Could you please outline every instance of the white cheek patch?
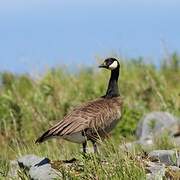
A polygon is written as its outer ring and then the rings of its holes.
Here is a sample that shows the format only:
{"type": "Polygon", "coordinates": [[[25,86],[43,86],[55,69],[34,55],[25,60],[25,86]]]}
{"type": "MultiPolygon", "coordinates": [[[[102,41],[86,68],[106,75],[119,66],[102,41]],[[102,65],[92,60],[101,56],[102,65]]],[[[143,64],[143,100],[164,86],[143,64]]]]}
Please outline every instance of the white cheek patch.
{"type": "Polygon", "coordinates": [[[116,69],[118,65],[118,62],[116,61],[114,61],[109,67],[110,70],[116,69]]]}

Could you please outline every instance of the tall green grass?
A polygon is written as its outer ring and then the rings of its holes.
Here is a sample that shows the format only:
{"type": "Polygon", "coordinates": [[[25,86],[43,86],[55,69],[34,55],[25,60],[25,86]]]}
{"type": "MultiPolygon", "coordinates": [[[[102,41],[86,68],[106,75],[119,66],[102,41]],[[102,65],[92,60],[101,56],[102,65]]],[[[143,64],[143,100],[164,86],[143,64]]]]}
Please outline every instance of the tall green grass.
{"type": "MultiPolygon", "coordinates": [[[[67,69],[63,67],[59,67],[54,69],[49,70],[38,79],[34,79],[25,74],[17,75],[10,72],[1,72],[0,77],[0,146],[1,151],[0,156],[1,165],[0,169],[5,170],[10,159],[15,159],[23,154],[34,153],[40,156],[47,156],[51,159],[68,159],[80,153],[79,145],[74,144],[60,140],[53,140],[40,145],[34,145],[35,139],[45,130],[59,120],[74,107],[84,102],[101,96],[105,93],[109,76],[109,71],[103,70],[99,71],[97,67],[88,68],[84,67],[75,72],[71,72],[67,69]]],[[[112,144],[116,146],[125,141],[135,139],[134,135],[137,124],[141,116],[146,113],[152,111],[167,111],[175,115],[180,116],[180,58],[177,54],[173,54],[168,61],[164,61],[158,69],[152,64],[147,64],[142,59],[132,60],[121,60],[121,70],[119,84],[121,95],[124,100],[123,118],[116,128],[112,133],[110,140],[112,144]]],[[[91,161],[82,160],[83,164],[88,164],[88,170],[85,165],[84,169],[80,176],[90,178],[91,173],[94,179],[96,179],[95,175],[101,179],[107,179],[110,174],[116,179],[128,178],[133,174],[137,177],[144,177],[144,171],[137,162],[117,150],[110,153],[111,157],[106,157],[110,165],[102,167],[97,161],[97,157],[91,161]]],[[[103,152],[102,156],[107,153],[103,152]]],[[[94,158],[93,154],[90,158],[94,158]]]]}

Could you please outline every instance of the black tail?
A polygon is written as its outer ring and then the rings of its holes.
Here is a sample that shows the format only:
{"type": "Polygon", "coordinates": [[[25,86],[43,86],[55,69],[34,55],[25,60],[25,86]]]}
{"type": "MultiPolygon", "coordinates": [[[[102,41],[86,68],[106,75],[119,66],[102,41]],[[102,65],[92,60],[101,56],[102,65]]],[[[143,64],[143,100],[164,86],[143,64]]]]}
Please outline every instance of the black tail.
{"type": "Polygon", "coordinates": [[[49,135],[50,130],[47,131],[34,142],[37,143],[41,143],[48,139],[51,135],[50,133],[49,135]]]}

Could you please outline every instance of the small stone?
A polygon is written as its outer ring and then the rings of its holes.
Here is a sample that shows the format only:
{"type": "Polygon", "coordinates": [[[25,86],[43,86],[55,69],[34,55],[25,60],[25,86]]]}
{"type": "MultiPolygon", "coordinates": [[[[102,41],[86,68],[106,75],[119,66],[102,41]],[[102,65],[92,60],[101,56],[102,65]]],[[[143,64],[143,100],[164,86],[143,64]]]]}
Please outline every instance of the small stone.
{"type": "Polygon", "coordinates": [[[164,176],[165,178],[165,165],[160,163],[158,163],[148,162],[147,165],[146,170],[148,170],[148,173],[146,175],[147,180],[157,180],[155,179],[159,180],[163,179],[164,176]]]}
{"type": "Polygon", "coordinates": [[[51,180],[55,178],[61,177],[59,172],[55,171],[57,170],[52,169],[50,164],[44,164],[46,165],[38,166],[32,166],[29,171],[29,173],[30,177],[34,180],[51,180]]]}
{"type": "Polygon", "coordinates": [[[148,154],[148,158],[149,157],[151,161],[156,161],[156,160],[160,161],[160,162],[165,164],[166,165],[176,165],[177,162],[176,153],[174,150],[155,150],[151,152],[148,154]]]}
{"type": "Polygon", "coordinates": [[[18,161],[19,167],[26,171],[27,176],[31,177],[30,178],[30,179],[37,180],[49,180],[62,177],[61,176],[61,173],[56,171],[56,170],[51,167],[50,160],[47,158],[43,158],[33,155],[26,155],[18,159],[18,161]]]}
{"type": "Polygon", "coordinates": [[[42,158],[32,154],[28,155],[26,155],[18,159],[18,163],[21,168],[25,168],[29,169],[33,166],[37,164],[43,160],[45,158],[42,158]]]}

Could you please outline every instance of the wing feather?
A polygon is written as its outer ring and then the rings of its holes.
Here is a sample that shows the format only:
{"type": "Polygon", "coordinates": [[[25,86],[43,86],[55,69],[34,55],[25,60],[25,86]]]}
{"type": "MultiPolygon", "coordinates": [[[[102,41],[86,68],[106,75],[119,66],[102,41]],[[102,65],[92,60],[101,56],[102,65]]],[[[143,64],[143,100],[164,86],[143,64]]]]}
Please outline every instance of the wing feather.
{"type": "Polygon", "coordinates": [[[89,102],[81,106],[76,108],[69,114],[65,116],[63,120],[58,123],[47,131],[39,138],[38,138],[37,142],[42,142],[52,136],[61,136],[68,135],[88,129],[94,129],[98,130],[99,129],[103,129],[111,124],[113,120],[120,118],[120,113],[122,105],[122,101],[120,97],[117,97],[109,99],[101,98],[94,101],[89,102]]]}

